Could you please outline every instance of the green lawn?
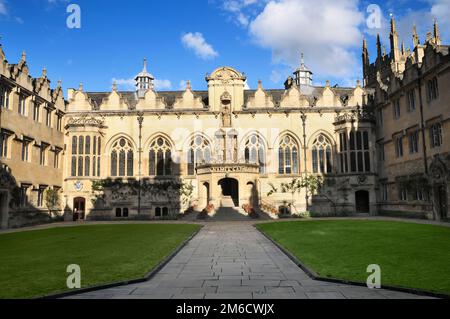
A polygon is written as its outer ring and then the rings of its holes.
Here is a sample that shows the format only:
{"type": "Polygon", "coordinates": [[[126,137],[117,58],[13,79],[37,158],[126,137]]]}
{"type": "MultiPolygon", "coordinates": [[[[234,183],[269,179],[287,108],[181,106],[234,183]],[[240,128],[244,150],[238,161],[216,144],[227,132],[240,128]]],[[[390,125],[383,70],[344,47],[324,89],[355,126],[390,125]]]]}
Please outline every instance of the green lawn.
{"type": "Polygon", "coordinates": [[[170,255],[177,247],[201,226],[186,224],[123,224],[119,225],[98,225],[57,228],[0,235],[0,298],[28,298],[66,291],[67,265],[76,264],[81,267],[81,283],[83,288],[95,285],[133,279],[141,278],[166,257],[170,255]]]}
{"type": "Polygon", "coordinates": [[[361,282],[366,282],[368,275],[366,271],[368,264],[378,264],[381,268],[381,284],[420,289],[435,292],[450,294],[450,228],[439,226],[418,224],[403,222],[330,220],[328,221],[308,221],[271,223],[256,225],[259,229],[271,237],[294,255],[308,267],[323,277],[330,277],[361,282]]]}

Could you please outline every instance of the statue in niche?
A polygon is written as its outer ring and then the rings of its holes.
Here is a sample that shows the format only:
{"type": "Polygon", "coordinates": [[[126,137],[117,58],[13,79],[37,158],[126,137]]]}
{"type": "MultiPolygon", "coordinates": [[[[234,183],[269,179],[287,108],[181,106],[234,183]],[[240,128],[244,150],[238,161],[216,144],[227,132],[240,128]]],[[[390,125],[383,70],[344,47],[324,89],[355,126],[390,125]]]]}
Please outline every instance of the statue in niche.
{"type": "Polygon", "coordinates": [[[228,134],[227,151],[227,162],[237,162],[237,153],[238,149],[237,140],[237,135],[234,130],[228,134]]]}
{"type": "Polygon", "coordinates": [[[222,111],[222,126],[225,127],[230,127],[232,126],[231,119],[231,96],[229,92],[225,91],[221,97],[222,111]]]}
{"type": "Polygon", "coordinates": [[[216,133],[216,155],[217,160],[219,163],[223,163],[225,159],[226,154],[225,153],[225,133],[221,130],[216,133]]]}
{"type": "Polygon", "coordinates": [[[238,146],[237,140],[237,136],[235,136],[237,135],[233,136],[232,141],[233,159],[234,160],[232,161],[237,162],[238,146]]]}

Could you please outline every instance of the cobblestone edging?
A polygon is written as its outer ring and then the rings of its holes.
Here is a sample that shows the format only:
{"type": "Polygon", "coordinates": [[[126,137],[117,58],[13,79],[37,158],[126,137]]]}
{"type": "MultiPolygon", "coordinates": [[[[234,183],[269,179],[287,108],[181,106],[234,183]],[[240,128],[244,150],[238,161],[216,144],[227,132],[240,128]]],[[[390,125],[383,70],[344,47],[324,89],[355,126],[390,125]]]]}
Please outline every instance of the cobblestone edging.
{"type": "MultiPolygon", "coordinates": [[[[316,272],[309,268],[303,263],[295,256],[281,245],[254,225],[253,225],[262,235],[270,241],[276,246],[290,259],[308,275],[311,279],[319,281],[342,284],[361,287],[366,287],[368,286],[364,283],[348,280],[339,279],[328,277],[323,277],[319,276],[316,272]]],[[[387,285],[382,285],[382,289],[400,292],[414,294],[419,296],[423,296],[436,298],[443,299],[450,299],[450,295],[410,288],[399,287],[387,285]]]]}
{"type": "Polygon", "coordinates": [[[192,240],[201,230],[205,225],[200,225],[201,227],[188,238],[180,245],[166,258],[162,261],[156,266],[148,273],[142,278],[117,282],[108,284],[100,285],[59,293],[36,298],[34,299],[56,299],[68,297],[85,293],[112,288],[133,284],[146,282],[150,280],[162,269],[192,240]]]}

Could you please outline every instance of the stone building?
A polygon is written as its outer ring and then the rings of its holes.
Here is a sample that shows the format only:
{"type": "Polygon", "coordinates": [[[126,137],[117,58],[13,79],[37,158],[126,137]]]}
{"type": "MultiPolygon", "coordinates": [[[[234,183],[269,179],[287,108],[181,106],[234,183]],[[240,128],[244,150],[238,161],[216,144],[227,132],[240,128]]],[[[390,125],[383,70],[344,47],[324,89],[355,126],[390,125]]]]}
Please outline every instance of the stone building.
{"type": "Polygon", "coordinates": [[[184,91],[155,91],[154,78],[148,71],[147,60],[136,78],[136,90],[128,92],[119,91],[115,83],[110,92],[86,92],[81,84],[78,89],[69,89],[65,103],[59,86],[52,91],[44,72],[40,79],[30,79],[24,56],[18,65],[9,65],[3,57],[1,85],[2,107],[2,175],[0,181],[3,227],[17,225],[17,216],[26,209],[9,202],[16,197],[10,191],[18,188],[21,201],[29,202],[27,209],[43,212],[42,191],[49,188],[61,189],[60,207],[68,220],[85,219],[170,218],[186,211],[208,208],[211,215],[227,206],[244,216],[249,207],[274,217],[281,212],[302,213],[308,211],[317,215],[380,214],[396,214],[441,219],[448,218],[449,166],[448,120],[449,116],[449,47],[441,44],[437,23],[423,45],[414,33],[414,50],[407,50],[399,44],[394,20],[392,21],[391,54],[384,53],[378,37],[378,58],[371,64],[365,41],[363,48],[364,83],[357,82],[355,87],[313,86],[313,72],[307,68],[302,58],[297,68],[281,89],[265,89],[260,81],[256,90],[245,90],[246,74],[229,67],[221,67],[206,76],[207,91],[194,91],[188,81],[184,91]],[[23,145],[32,145],[32,158],[23,162],[23,145]],[[30,110],[43,110],[36,121],[30,110]],[[24,99],[28,117],[20,115],[24,99]],[[47,151],[43,166],[39,162],[43,149],[47,151]]]}
{"type": "MultiPolygon", "coordinates": [[[[50,81],[47,77],[47,71],[43,69],[41,77],[35,79],[30,76],[25,52],[17,64],[10,64],[6,59],[2,47],[0,46],[0,162],[0,216],[1,228],[20,226],[41,220],[47,220],[49,208],[45,199],[46,191],[50,189],[61,190],[63,185],[63,169],[64,131],[63,122],[65,111],[65,102],[60,81],[55,89],[50,89],[50,81]]],[[[61,207],[49,207],[57,210],[61,207]]]]}
{"type": "Polygon", "coordinates": [[[376,197],[375,122],[369,111],[365,111],[367,96],[359,82],[354,88],[316,87],[312,85],[312,72],[306,68],[302,59],[301,65],[287,81],[284,89],[266,91],[260,81],[257,90],[245,90],[246,75],[230,67],[221,67],[206,76],[208,91],[193,91],[189,83],[183,92],[156,92],[153,87],[154,77],[148,73],[146,61],[143,70],[136,78],[136,90],[132,92],[119,92],[115,84],[110,93],[85,92],[82,86],[77,90],[69,90],[66,118],[66,146],[64,193],[67,206],[78,211],[84,211],[94,218],[119,218],[141,216],[163,217],[177,214],[193,206],[200,210],[211,204],[215,208],[234,207],[243,214],[242,206],[246,204],[271,214],[284,208],[297,212],[311,211],[323,214],[376,213],[376,197]],[[292,195],[285,185],[310,175],[325,175],[321,194],[314,194],[303,188],[292,195]],[[185,199],[181,189],[193,188],[185,199]]]}
{"type": "Polygon", "coordinates": [[[433,33],[428,33],[426,39],[422,44],[414,27],[413,36],[413,49],[405,49],[405,45],[399,42],[395,21],[391,20],[390,54],[385,54],[378,36],[377,57],[374,63],[370,64],[368,51],[365,42],[363,48],[363,61],[365,88],[373,90],[375,98],[374,112],[377,119],[376,135],[378,171],[378,208],[379,212],[396,212],[401,216],[411,215],[436,219],[447,219],[449,215],[450,145],[449,141],[450,91],[450,62],[449,47],[441,43],[438,25],[435,21],[433,33]]]}

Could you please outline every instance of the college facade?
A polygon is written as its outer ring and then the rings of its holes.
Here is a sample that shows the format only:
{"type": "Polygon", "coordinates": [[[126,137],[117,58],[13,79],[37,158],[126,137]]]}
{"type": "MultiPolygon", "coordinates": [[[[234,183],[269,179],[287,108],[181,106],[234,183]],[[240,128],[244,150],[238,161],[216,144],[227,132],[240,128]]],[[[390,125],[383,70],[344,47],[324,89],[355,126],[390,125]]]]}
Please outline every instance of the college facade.
{"type": "Polygon", "coordinates": [[[70,88],[65,101],[60,83],[52,90],[45,69],[39,79],[29,76],[25,53],[18,64],[9,64],[0,48],[1,155],[0,198],[2,228],[20,226],[49,215],[49,210],[64,216],[66,220],[81,219],[173,218],[186,211],[207,209],[211,216],[219,207],[233,207],[245,216],[249,208],[276,218],[280,212],[302,213],[307,211],[317,215],[382,214],[422,217],[440,220],[448,218],[450,167],[449,139],[450,87],[449,46],[442,45],[437,24],[424,42],[414,33],[414,48],[410,50],[399,44],[395,24],[391,21],[391,52],[387,55],[378,38],[378,54],[375,62],[371,63],[365,41],[363,48],[364,81],[350,88],[327,85],[321,88],[312,84],[312,73],[301,60],[300,65],[286,81],[283,89],[265,89],[260,81],[256,90],[245,90],[246,74],[229,67],[221,67],[206,76],[207,91],[193,91],[188,81],[184,92],[155,92],[154,78],[147,70],[147,61],[136,79],[136,91],[120,92],[114,84],[111,92],[86,92],[81,84],[77,90],[70,88]]]}

